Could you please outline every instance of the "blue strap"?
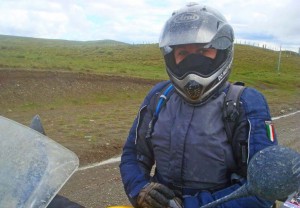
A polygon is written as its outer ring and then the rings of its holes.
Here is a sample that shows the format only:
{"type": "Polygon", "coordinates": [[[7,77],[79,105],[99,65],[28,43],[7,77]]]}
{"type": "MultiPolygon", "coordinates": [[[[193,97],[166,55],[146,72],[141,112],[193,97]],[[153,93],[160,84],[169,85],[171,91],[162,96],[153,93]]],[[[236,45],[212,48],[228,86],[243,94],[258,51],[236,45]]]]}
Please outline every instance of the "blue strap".
{"type": "Polygon", "coordinates": [[[174,88],[172,84],[170,84],[167,88],[161,95],[157,103],[155,111],[151,120],[149,123],[145,138],[147,139],[151,138],[154,126],[159,114],[161,109],[166,102],[168,98],[167,96],[169,95],[173,88],[174,88]]]}
{"type": "Polygon", "coordinates": [[[156,112],[155,110],[154,116],[156,117],[158,116],[163,105],[166,102],[168,94],[171,92],[174,87],[171,83],[169,87],[168,85],[168,87],[163,93],[160,97],[158,103],[156,107],[156,112]]]}

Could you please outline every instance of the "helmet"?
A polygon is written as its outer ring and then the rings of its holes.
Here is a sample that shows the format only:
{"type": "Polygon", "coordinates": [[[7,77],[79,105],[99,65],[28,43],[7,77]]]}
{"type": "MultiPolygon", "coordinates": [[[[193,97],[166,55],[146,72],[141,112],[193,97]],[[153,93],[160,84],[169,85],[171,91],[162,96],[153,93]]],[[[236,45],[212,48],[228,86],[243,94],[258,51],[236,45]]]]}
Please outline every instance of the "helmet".
{"type": "Polygon", "coordinates": [[[168,75],[176,90],[188,103],[195,104],[202,104],[219,90],[226,82],[230,73],[233,57],[233,47],[234,35],[232,27],[227,22],[223,15],[213,8],[192,3],[177,11],[173,12],[172,16],[166,23],[162,31],[159,42],[159,46],[164,58],[168,75]],[[217,55],[213,60],[206,57],[201,57],[197,56],[198,62],[205,62],[204,67],[198,64],[194,65],[194,67],[189,67],[182,71],[175,61],[174,54],[174,46],[183,45],[185,44],[198,44],[205,48],[212,48],[217,49],[217,55]],[[202,68],[207,68],[204,70],[200,69],[202,68]]]}

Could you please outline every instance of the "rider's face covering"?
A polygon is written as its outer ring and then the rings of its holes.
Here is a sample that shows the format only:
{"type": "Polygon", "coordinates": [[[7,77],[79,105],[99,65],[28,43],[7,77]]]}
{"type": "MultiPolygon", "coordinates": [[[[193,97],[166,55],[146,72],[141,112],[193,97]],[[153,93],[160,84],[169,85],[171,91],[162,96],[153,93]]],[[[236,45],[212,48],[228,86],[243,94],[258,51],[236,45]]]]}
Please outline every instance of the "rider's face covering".
{"type": "Polygon", "coordinates": [[[179,77],[181,77],[187,74],[193,73],[205,76],[209,75],[212,71],[212,65],[213,59],[207,57],[200,54],[190,54],[183,60],[179,63],[174,71],[174,75],[175,74],[179,77]]]}

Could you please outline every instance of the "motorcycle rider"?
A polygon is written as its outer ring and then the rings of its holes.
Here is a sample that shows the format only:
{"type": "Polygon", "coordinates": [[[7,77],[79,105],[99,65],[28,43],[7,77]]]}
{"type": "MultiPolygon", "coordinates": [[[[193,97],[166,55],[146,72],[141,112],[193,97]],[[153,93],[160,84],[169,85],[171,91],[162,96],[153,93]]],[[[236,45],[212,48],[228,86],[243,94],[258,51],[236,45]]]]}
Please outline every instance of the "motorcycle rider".
{"type": "MultiPolygon", "coordinates": [[[[242,155],[238,151],[247,151],[246,158],[246,164],[256,152],[268,146],[277,144],[275,133],[270,134],[266,131],[272,127],[269,109],[266,101],[262,94],[252,88],[244,88],[240,98],[241,112],[231,139],[226,133],[223,115],[224,98],[230,85],[227,81],[231,71],[234,48],[234,32],[222,14],[212,8],[192,3],[179,10],[174,12],[163,28],[159,43],[165,62],[167,73],[171,83],[175,89],[160,110],[159,114],[153,121],[153,107],[156,103],[153,98],[161,91],[163,83],[158,83],[146,97],[132,126],[124,146],[121,160],[120,169],[125,191],[131,203],[136,207],[169,207],[170,201],[180,207],[182,202],[184,207],[198,207],[229,194],[246,182],[245,173],[242,169],[238,160],[242,155]],[[241,141],[246,141],[246,149],[241,149],[240,145],[233,145],[228,141],[241,141]],[[150,171],[155,167],[154,174],[150,171]]],[[[229,201],[219,206],[224,208],[255,207],[271,207],[274,202],[252,196],[229,201]]]]}

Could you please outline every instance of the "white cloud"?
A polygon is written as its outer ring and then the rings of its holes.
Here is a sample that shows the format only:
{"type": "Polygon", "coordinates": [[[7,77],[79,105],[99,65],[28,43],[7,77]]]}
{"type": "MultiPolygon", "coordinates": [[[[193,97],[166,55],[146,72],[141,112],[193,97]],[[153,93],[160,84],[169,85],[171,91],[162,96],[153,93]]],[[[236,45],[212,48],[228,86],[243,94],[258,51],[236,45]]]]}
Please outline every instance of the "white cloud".
{"type": "Polygon", "coordinates": [[[220,8],[225,14],[235,29],[236,37],[261,42],[272,42],[278,46],[282,45],[287,48],[293,47],[296,52],[300,46],[300,36],[298,31],[300,31],[300,8],[299,1],[295,0],[281,0],[277,1],[267,0],[233,1],[227,0],[227,2],[232,2],[225,7],[220,8]]]}
{"type": "MultiPolygon", "coordinates": [[[[50,38],[76,40],[89,40],[112,39],[130,43],[157,42],[159,37],[160,31],[164,23],[170,16],[173,11],[185,5],[189,1],[177,0],[166,0],[157,2],[149,0],[134,0],[126,1],[112,0],[108,1],[90,0],[34,0],[30,1],[24,0],[0,0],[0,34],[46,38],[50,38]]],[[[214,7],[220,11],[228,20],[234,28],[237,39],[243,39],[261,42],[268,41],[288,47],[293,47],[297,52],[300,45],[300,8],[298,0],[278,0],[275,2],[272,0],[250,0],[246,1],[242,0],[202,0],[201,3],[214,7]]]]}

